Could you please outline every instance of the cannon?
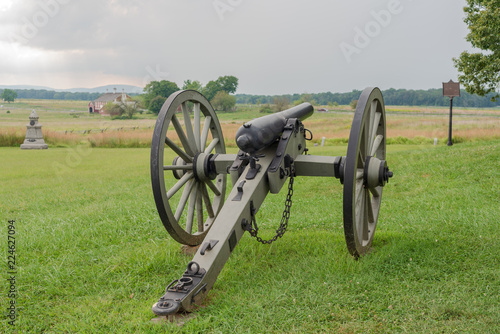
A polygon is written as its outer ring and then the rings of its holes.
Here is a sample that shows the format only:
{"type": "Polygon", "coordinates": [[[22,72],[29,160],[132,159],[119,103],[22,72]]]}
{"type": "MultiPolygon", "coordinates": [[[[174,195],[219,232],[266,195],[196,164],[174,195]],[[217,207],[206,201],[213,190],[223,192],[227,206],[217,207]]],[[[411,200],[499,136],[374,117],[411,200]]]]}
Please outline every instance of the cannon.
{"type": "Polygon", "coordinates": [[[361,94],[355,111],[345,156],[317,156],[307,154],[306,142],[312,138],[312,133],[304,127],[303,121],[313,114],[313,106],[305,103],[281,112],[264,116],[245,123],[236,133],[237,154],[227,154],[221,127],[214,109],[203,95],[193,90],[178,91],[170,96],[161,108],[155,125],[151,148],[151,176],[154,199],[162,223],[173,239],[184,245],[199,246],[194,257],[180,277],[168,284],[164,293],[151,309],[157,316],[171,316],[179,312],[192,311],[208,293],[245,231],[266,245],[282,237],[286,230],[290,213],[294,178],[305,176],[337,178],[343,185],[343,215],[344,233],[348,251],[356,258],[367,254],[372,244],[380,210],[383,188],[392,176],[386,161],[386,118],[383,98],[379,88],[367,88],[361,94]],[[264,241],[258,234],[256,215],[266,196],[279,193],[288,179],[288,190],[284,211],[275,236],[264,241]],[[227,177],[228,173],[232,184],[232,191],[226,197],[227,177]]]}

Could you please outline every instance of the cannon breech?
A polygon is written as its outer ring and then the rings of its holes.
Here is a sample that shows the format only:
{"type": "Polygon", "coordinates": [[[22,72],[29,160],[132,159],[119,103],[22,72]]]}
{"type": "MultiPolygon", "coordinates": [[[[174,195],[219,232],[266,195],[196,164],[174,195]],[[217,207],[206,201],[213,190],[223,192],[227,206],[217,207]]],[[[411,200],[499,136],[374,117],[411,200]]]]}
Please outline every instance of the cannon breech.
{"type": "Polygon", "coordinates": [[[246,123],[241,127],[238,130],[236,134],[236,142],[239,148],[246,153],[253,154],[265,148],[275,142],[281,135],[287,123],[288,119],[292,119],[294,118],[302,121],[309,117],[313,114],[314,110],[313,106],[308,103],[303,103],[301,104],[286,110],[257,118],[246,123]]]}

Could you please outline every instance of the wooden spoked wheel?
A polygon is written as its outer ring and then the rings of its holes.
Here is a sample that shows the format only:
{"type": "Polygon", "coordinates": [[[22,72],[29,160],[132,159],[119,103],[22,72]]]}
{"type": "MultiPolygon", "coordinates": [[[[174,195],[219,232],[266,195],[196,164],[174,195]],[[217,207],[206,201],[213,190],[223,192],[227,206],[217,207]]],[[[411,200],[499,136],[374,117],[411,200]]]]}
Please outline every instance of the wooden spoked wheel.
{"type": "Polygon", "coordinates": [[[201,94],[191,89],[174,93],[167,99],[158,115],[153,136],[151,150],[151,176],[154,198],[162,223],[171,236],[177,241],[183,244],[194,246],[201,243],[223,205],[226,187],[226,175],[209,173],[199,168],[215,154],[225,154],[225,147],[221,127],[214,111],[207,99],[201,94]]]}
{"type": "Polygon", "coordinates": [[[368,88],[363,91],[358,102],[353,121],[349,138],[347,153],[344,164],[344,182],[343,199],[344,229],[347,246],[350,253],[356,257],[364,255],[371,247],[378,219],[381,203],[383,187],[392,174],[389,170],[385,161],[386,157],[386,127],[385,108],[382,94],[378,88],[368,88]]]}

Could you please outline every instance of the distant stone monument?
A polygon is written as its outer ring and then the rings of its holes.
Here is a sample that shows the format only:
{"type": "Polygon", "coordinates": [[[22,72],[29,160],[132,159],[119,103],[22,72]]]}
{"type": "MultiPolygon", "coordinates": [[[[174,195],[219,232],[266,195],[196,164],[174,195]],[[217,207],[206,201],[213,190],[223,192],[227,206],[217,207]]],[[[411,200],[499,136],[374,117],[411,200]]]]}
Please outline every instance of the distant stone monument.
{"type": "Polygon", "coordinates": [[[29,117],[30,123],[26,125],[27,129],[26,136],[24,142],[21,146],[20,149],[47,149],[48,145],[44,141],[41,129],[42,125],[38,123],[39,116],[37,114],[33,109],[29,117]]]}

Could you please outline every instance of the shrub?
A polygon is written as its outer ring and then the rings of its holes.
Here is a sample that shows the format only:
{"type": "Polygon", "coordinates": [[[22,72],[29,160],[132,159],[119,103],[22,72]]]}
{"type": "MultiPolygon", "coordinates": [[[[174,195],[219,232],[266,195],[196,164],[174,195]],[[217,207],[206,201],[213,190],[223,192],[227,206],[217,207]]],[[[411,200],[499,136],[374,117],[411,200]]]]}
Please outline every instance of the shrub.
{"type": "Polygon", "coordinates": [[[275,111],[277,112],[282,111],[288,108],[289,104],[289,99],[285,96],[278,96],[280,97],[275,97],[273,101],[275,107],[275,111]]]}
{"type": "Polygon", "coordinates": [[[263,105],[260,109],[260,113],[272,113],[273,111],[273,110],[269,104],[265,104],[267,105],[263,105]]]}
{"type": "Polygon", "coordinates": [[[355,110],[357,106],[358,100],[352,100],[350,104],[351,108],[355,110]]]}
{"type": "Polygon", "coordinates": [[[233,96],[224,91],[219,91],[211,101],[211,103],[217,111],[218,110],[229,111],[233,109],[236,103],[236,98],[233,96]]]}
{"type": "Polygon", "coordinates": [[[138,111],[136,105],[126,104],[122,103],[118,104],[110,102],[108,102],[104,108],[105,112],[111,115],[111,119],[132,119],[134,114],[138,111]]]}

